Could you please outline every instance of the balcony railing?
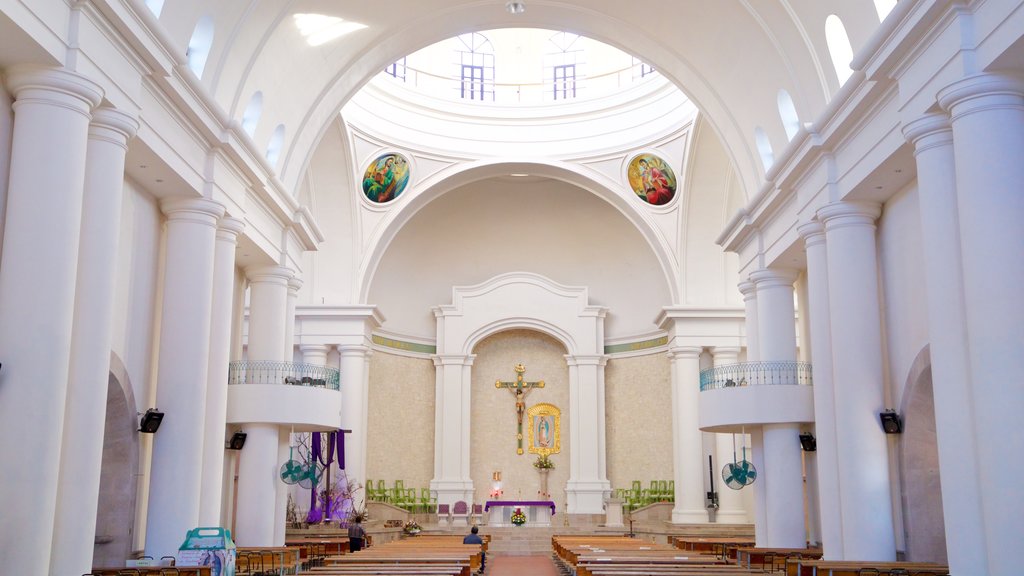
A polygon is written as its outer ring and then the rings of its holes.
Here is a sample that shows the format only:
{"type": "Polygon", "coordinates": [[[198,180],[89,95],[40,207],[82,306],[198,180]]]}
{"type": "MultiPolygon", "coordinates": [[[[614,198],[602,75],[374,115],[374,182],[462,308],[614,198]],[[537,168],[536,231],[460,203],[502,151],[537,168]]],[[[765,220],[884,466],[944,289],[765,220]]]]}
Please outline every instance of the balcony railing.
{"type": "Polygon", "coordinates": [[[234,361],[229,363],[229,384],[275,384],[316,387],[336,390],[340,390],[340,373],[338,369],[323,366],[301,363],[274,361],[234,361]]]}
{"type": "Polygon", "coordinates": [[[700,387],[701,391],[716,389],[749,386],[780,385],[797,385],[808,386],[812,385],[812,371],[810,363],[790,361],[757,361],[717,366],[700,372],[700,387]]]}

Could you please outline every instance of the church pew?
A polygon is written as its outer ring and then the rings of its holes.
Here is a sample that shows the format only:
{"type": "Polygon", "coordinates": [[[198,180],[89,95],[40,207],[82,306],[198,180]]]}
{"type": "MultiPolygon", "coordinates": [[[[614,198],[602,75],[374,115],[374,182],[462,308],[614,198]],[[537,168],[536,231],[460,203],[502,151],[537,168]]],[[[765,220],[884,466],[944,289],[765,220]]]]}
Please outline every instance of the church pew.
{"type": "Polygon", "coordinates": [[[262,573],[279,574],[296,574],[302,566],[301,551],[298,547],[285,547],[237,547],[236,552],[236,575],[243,576],[252,571],[251,567],[255,564],[258,558],[262,573]]]}
{"type": "Polygon", "coordinates": [[[310,574],[318,576],[374,575],[401,576],[461,576],[467,573],[468,567],[461,565],[409,564],[387,566],[379,565],[326,566],[313,568],[302,574],[310,574]]]}
{"type": "Polygon", "coordinates": [[[736,558],[738,565],[751,569],[764,569],[781,570],[785,568],[787,558],[794,557],[798,554],[803,557],[808,558],[821,559],[823,552],[821,548],[795,548],[741,547],[736,549],[736,558]]]}
{"type": "Polygon", "coordinates": [[[91,574],[101,576],[118,576],[122,574],[126,574],[144,576],[160,575],[162,570],[177,570],[179,576],[211,576],[211,566],[169,566],[135,567],[129,568],[122,566],[120,567],[96,567],[92,568],[91,574]]]}
{"type": "Polygon", "coordinates": [[[735,550],[741,547],[753,547],[755,543],[754,539],[750,537],[676,537],[672,538],[674,546],[683,550],[699,552],[707,552],[720,555],[725,559],[731,558],[735,559],[735,550]]]}
{"type": "Polygon", "coordinates": [[[751,572],[738,566],[730,565],[697,566],[691,565],[674,565],[658,566],[647,564],[617,564],[613,565],[594,567],[582,567],[576,576],[750,576],[751,572]]]}
{"type": "Polygon", "coordinates": [[[948,565],[934,563],[918,562],[837,561],[806,559],[787,561],[787,574],[790,574],[790,566],[796,566],[792,573],[801,576],[858,576],[859,571],[863,569],[876,569],[881,576],[886,576],[895,570],[902,575],[903,571],[912,575],[929,576],[943,576],[949,573],[948,565]]]}

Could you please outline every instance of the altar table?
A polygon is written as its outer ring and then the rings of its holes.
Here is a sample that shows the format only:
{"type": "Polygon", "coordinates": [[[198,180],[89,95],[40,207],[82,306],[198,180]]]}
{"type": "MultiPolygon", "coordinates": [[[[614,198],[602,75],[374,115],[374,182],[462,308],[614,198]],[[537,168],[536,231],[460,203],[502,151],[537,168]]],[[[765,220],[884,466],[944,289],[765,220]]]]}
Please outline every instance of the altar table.
{"type": "Polygon", "coordinates": [[[527,518],[526,526],[551,527],[551,518],[555,513],[555,505],[553,501],[527,501],[505,500],[490,500],[485,503],[484,511],[488,513],[488,526],[514,526],[511,522],[511,515],[517,508],[522,509],[527,518]]]}

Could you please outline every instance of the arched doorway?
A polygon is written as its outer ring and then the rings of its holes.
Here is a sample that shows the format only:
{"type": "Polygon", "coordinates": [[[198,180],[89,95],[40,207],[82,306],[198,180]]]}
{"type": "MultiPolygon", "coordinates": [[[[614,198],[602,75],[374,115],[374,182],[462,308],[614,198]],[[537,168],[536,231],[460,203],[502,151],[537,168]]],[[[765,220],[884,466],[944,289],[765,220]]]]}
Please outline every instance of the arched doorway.
{"type": "Polygon", "coordinates": [[[926,348],[919,354],[910,373],[904,395],[903,416],[904,431],[900,439],[901,480],[903,498],[902,502],[906,543],[906,560],[947,563],[943,508],[936,434],[936,426],[931,366],[929,352],[926,348]]]}
{"type": "Polygon", "coordinates": [[[137,492],[136,475],[138,468],[138,417],[127,373],[119,359],[112,355],[108,384],[104,436],[93,565],[102,566],[112,566],[123,565],[133,552],[133,533],[137,492]]]}

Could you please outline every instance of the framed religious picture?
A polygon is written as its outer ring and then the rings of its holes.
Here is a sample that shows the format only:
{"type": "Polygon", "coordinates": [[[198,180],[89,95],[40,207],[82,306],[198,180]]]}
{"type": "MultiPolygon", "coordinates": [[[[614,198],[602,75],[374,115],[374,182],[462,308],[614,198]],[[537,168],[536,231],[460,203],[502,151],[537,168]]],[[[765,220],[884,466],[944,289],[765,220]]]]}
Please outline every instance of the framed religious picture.
{"type": "Polygon", "coordinates": [[[560,452],[560,409],[554,405],[546,403],[539,403],[530,407],[527,412],[529,420],[529,452],[544,456],[560,452]]]}

